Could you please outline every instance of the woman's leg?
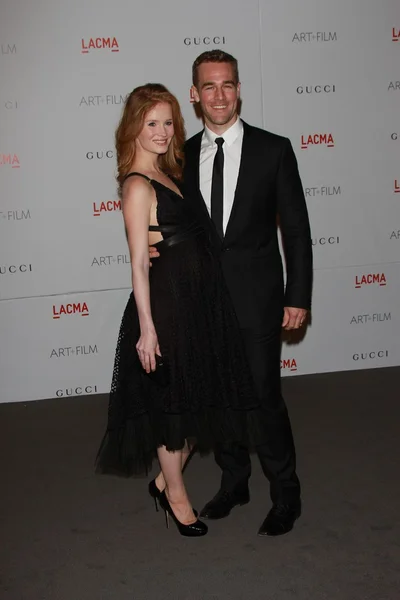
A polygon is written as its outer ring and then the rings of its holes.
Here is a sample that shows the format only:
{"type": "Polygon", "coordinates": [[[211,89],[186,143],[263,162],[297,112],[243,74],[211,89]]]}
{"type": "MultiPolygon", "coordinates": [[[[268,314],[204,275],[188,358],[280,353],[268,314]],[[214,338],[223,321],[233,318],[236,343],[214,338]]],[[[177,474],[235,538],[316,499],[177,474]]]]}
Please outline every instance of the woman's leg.
{"type": "Polygon", "coordinates": [[[178,520],[183,524],[193,524],[196,520],[183,482],[182,471],[183,451],[170,452],[164,447],[158,448],[158,456],[160,463],[162,474],[166,484],[165,491],[168,500],[178,520]]]}
{"type": "MultiPolygon", "coordinates": [[[[192,449],[188,444],[189,443],[185,442],[185,445],[181,452],[181,468],[183,472],[186,463],[191,453],[192,449]]],[[[160,473],[156,476],[155,480],[157,488],[161,491],[163,491],[164,490],[166,486],[164,477],[162,471],[160,471],[160,473]]]]}

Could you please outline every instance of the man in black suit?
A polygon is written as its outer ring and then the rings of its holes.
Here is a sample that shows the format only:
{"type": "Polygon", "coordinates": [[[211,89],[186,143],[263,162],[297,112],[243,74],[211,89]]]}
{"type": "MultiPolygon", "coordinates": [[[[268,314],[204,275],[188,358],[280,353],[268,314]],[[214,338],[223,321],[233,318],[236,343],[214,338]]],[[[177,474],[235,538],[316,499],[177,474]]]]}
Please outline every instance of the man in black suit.
{"type": "MultiPolygon", "coordinates": [[[[298,329],[305,322],[311,301],[312,273],[312,249],[308,215],[295,155],[288,139],[246,124],[237,116],[240,88],[237,60],[225,52],[215,50],[201,54],[193,64],[193,96],[202,109],[205,129],[187,141],[185,148],[185,185],[189,196],[194,201],[199,217],[208,228],[221,257],[223,270],[241,328],[257,392],[267,416],[268,427],[267,444],[256,448],[263,470],[270,483],[270,492],[273,505],[259,530],[259,535],[279,535],[290,531],[301,512],[300,485],[296,472],[295,448],[287,409],[281,393],[280,368],[280,348],[282,327],[286,330],[298,329]],[[281,229],[286,261],[287,280],[284,288],[282,260],[279,250],[277,232],[277,218],[281,229]]],[[[251,473],[250,457],[246,447],[220,447],[215,453],[216,461],[222,470],[221,489],[200,513],[203,518],[218,519],[227,516],[234,506],[246,504],[249,500],[248,480],[251,473]]]]}

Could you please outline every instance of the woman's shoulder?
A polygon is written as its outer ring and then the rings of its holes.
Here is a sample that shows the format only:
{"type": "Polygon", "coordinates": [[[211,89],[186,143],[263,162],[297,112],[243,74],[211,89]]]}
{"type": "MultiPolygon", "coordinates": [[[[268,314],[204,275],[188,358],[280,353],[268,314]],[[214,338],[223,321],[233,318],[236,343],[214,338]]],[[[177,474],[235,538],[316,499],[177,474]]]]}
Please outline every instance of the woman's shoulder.
{"type": "Polygon", "coordinates": [[[127,199],[132,198],[145,200],[152,199],[154,195],[154,190],[151,184],[151,179],[143,174],[137,173],[132,173],[127,176],[124,181],[122,185],[122,198],[126,200],[127,199]]]}

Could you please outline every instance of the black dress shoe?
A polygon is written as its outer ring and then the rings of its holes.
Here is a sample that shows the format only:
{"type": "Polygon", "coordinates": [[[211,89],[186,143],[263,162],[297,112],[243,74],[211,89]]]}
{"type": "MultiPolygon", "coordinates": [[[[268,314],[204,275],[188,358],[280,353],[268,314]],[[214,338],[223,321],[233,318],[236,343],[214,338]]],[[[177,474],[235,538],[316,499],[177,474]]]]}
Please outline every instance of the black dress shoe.
{"type": "Polygon", "coordinates": [[[295,520],[299,518],[301,514],[301,503],[293,505],[283,504],[274,504],[258,531],[258,536],[276,536],[284,534],[288,532],[293,528],[295,520]]]}
{"type": "Polygon", "coordinates": [[[248,487],[242,491],[228,492],[229,491],[220,490],[212,500],[206,504],[200,513],[200,517],[208,519],[220,519],[228,516],[233,508],[238,505],[241,506],[247,504],[250,499],[248,487]]]}

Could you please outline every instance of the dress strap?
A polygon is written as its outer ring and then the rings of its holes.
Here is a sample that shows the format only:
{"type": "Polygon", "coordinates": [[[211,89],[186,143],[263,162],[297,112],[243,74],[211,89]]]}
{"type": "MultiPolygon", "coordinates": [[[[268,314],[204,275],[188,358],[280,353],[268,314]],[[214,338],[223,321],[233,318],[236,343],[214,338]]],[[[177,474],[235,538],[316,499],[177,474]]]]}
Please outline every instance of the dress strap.
{"type": "Polygon", "coordinates": [[[142,177],[146,179],[150,184],[152,180],[147,176],[141,173],[137,172],[131,172],[125,176],[124,181],[128,178],[132,176],[133,176],[137,175],[142,177]]]}

